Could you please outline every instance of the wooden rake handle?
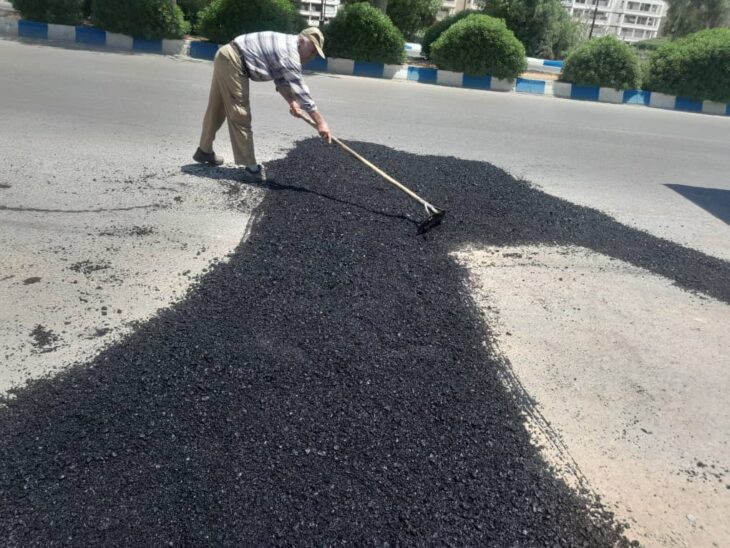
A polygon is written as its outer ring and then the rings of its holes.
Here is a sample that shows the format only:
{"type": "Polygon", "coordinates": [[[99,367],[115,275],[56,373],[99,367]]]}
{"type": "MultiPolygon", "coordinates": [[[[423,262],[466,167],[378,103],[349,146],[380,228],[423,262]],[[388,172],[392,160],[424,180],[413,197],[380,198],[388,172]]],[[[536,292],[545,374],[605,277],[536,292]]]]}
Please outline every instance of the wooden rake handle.
{"type": "MultiPolygon", "coordinates": [[[[440,210],[425,200],[382,170],[348,146],[336,137],[331,137],[333,141],[349,154],[371,169],[386,180],[423,205],[429,214],[437,213],[440,210]]],[[[306,114],[302,112],[301,118],[311,126],[317,130],[317,124],[306,114]]]]}

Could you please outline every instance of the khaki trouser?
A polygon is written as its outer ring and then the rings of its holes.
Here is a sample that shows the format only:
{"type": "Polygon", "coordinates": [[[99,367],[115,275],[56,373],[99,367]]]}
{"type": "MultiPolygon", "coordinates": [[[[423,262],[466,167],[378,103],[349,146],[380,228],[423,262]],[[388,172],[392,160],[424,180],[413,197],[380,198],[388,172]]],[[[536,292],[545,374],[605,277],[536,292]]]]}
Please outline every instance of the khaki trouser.
{"type": "Polygon", "coordinates": [[[249,96],[249,78],[243,74],[241,58],[231,45],[227,44],[219,49],[214,59],[214,69],[207,110],[204,119],[202,132],[199,146],[205,152],[209,153],[213,151],[213,143],[216,133],[227,117],[231,142],[233,150],[235,163],[239,165],[256,165],[253,142],[249,96]]]}

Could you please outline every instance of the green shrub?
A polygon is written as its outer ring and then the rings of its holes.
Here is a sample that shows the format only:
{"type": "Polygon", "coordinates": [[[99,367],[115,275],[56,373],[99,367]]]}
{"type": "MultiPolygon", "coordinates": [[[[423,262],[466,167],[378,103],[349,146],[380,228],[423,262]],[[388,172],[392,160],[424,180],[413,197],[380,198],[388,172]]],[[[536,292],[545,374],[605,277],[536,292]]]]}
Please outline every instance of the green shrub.
{"type": "Polygon", "coordinates": [[[15,9],[19,11],[22,17],[29,20],[57,24],[75,25],[80,22],[83,16],[83,10],[84,0],[12,0],[12,4],[15,9]]]}
{"type": "Polygon", "coordinates": [[[210,4],[212,0],[177,0],[177,4],[181,9],[185,17],[191,24],[195,28],[198,22],[198,13],[210,4]]]}
{"type": "Polygon", "coordinates": [[[635,51],[627,44],[612,36],[606,36],[585,42],[569,53],[565,60],[561,76],[562,81],[583,85],[607,87],[618,89],[637,89],[640,83],[641,73],[639,59],[635,51]]]}
{"type": "Polygon", "coordinates": [[[389,18],[379,10],[367,3],[363,2],[347,5],[339,11],[336,17],[324,28],[325,40],[325,51],[328,56],[374,62],[396,64],[403,62],[405,42],[400,32],[393,24],[389,18]]]}
{"type": "Polygon", "coordinates": [[[504,79],[513,79],[526,69],[525,48],[501,20],[484,15],[472,15],[453,25],[432,44],[431,53],[433,59],[438,68],[474,75],[483,75],[487,74],[504,79]]]}
{"type": "Polygon", "coordinates": [[[428,28],[424,35],[421,45],[422,45],[422,55],[430,59],[430,52],[431,46],[441,35],[444,32],[454,24],[460,21],[466,17],[479,12],[472,10],[466,10],[444,18],[428,28]]]}
{"type": "Polygon", "coordinates": [[[645,87],[654,91],[701,100],[712,100],[720,102],[730,102],[730,28],[717,28],[698,32],[687,37],[669,42],[661,46],[652,54],[647,71],[647,81],[645,87]]]}
{"type": "Polygon", "coordinates": [[[295,34],[305,28],[306,23],[290,0],[214,0],[200,12],[197,31],[214,43],[223,44],[242,34],[264,31],[274,31],[295,34]]]}
{"type": "Polygon", "coordinates": [[[180,38],[190,30],[189,24],[185,21],[181,9],[167,0],[93,0],[91,18],[94,25],[109,31],[147,39],[180,38]]]}

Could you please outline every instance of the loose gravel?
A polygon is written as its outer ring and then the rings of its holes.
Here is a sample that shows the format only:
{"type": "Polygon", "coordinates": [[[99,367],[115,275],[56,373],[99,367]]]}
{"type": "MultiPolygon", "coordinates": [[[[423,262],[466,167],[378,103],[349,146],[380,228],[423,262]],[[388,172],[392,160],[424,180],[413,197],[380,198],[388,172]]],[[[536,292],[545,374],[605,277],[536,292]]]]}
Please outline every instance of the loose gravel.
{"type": "MultiPolygon", "coordinates": [[[[466,290],[466,273],[447,254],[463,244],[513,245],[530,243],[581,245],[662,274],[687,289],[730,302],[730,264],[623,226],[602,214],[543,194],[491,165],[448,158],[416,156],[365,143],[353,145],[369,159],[449,211],[444,224],[423,237],[414,236],[423,211],[336,148],[311,139],[268,167],[276,176],[256,214],[250,236],[229,259],[205,274],[184,301],[161,313],[89,363],[17,391],[0,406],[0,543],[4,546],[314,545],[605,546],[627,544],[613,518],[587,497],[575,493],[553,475],[529,439],[520,414],[520,402],[499,381],[504,366],[484,336],[488,329],[466,290]]],[[[229,180],[235,170],[221,168],[199,171],[214,179],[229,180]]]]}

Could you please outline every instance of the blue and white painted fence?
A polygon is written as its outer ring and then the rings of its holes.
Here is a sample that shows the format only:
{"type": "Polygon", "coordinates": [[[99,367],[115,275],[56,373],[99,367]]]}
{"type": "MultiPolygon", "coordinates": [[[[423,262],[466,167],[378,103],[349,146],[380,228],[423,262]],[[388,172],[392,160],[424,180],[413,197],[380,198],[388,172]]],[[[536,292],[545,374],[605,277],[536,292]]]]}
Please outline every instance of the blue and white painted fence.
{"type": "Polygon", "coordinates": [[[98,47],[107,47],[119,50],[124,50],[173,55],[183,54],[186,44],[184,40],[149,40],[142,38],[136,38],[91,27],[61,25],[22,20],[17,21],[0,21],[0,33],[24,38],[56,41],[73,42],[98,47]]]}
{"type": "MultiPolygon", "coordinates": [[[[696,100],[642,90],[621,90],[592,86],[582,86],[566,83],[521,78],[506,80],[488,76],[473,76],[444,70],[406,65],[395,65],[334,58],[323,59],[317,58],[303,68],[313,71],[365,77],[404,80],[422,83],[485,90],[543,95],[577,100],[624,104],[633,104],[680,111],[730,116],[730,104],[696,100]]],[[[21,20],[17,21],[0,21],[0,34],[57,41],[69,41],[92,46],[150,53],[158,53],[172,55],[186,55],[198,59],[212,60],[219,49],[218,45],[206,42],[183,40],[147,40],[109,32],[91,27],[58,25],[21,20]]],[[[528,59],[528,66],[530,61],[560,72],[562,61],[528,59]]]]}
{"type": "Polygon", "coordinates": [[[531,71],[542,72],[556,74],[560,74],[563,67],[563,60],[549,60],[527,57],[528,70],[531,71]]]}
{"type": "Polygon", "coordinates": [[[404,48],[406,56],[409,57],[417,58],[421,57],[422,49],[421,44],[415,43],[406,42],[404,48]]]}
{"type": "Polygon", "coordinates": [[[496,91],[524,93],[579,100],[623,104],[636,104],[673,110],[730,116],[730,104],[707,101],[700,101],[643,90],[623,90],[594,86],[583,86],[567,83],[521,78],[506,80],[488,76],[474,76],[432,68],[426,68],[404,65],[391,65],[332,58],[318,59],[304,67],[310,70],[348,75],[406,80],[422,83],[496,91]]]}

